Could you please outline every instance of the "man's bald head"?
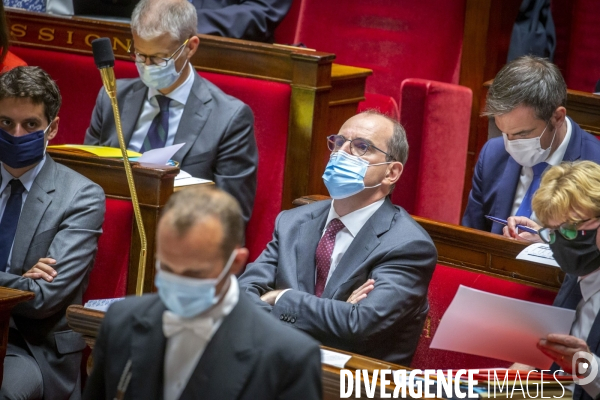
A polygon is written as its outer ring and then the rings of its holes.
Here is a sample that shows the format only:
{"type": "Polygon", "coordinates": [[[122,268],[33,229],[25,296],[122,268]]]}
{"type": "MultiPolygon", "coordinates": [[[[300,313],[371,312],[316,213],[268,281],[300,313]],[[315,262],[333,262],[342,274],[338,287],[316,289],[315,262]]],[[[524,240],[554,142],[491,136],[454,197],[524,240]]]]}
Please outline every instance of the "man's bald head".
{"type": "Polygon", "coordinates": [[[131,25],[132,31],[145,40],[150,40],[167,33],[175,40],[182,42],[196,34],[197,30],[197,12],[194,6],[187,0],[141,0],[134,9],[131,20],[131,25]]]}

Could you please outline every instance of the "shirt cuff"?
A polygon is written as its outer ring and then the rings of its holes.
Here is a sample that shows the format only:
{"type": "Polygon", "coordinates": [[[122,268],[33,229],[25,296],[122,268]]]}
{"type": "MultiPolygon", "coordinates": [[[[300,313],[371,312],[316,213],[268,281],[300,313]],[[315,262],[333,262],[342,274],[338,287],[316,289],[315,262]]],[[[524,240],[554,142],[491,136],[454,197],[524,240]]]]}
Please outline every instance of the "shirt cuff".
{"type": "MultiPolygon", "coordinates": [[[[600,377],[597,376],[593,381],[585,385],[581,385],[582,389],[589,395],[593,398],[596,398],[599,394],[600,396],[600,377]]],[[[594,355],[597,365],[599,365],[600,367],[600,359],[598,356],[594,355]]]]}
{"type": "Polygon", "coordinates": [[[293,290],[291,289],[286,289],[282,291],[277,295],[277,296],[275,300],[275,304],[274,302],[275,305],[279,300],[283,294],[290,290],[293,290]]]}

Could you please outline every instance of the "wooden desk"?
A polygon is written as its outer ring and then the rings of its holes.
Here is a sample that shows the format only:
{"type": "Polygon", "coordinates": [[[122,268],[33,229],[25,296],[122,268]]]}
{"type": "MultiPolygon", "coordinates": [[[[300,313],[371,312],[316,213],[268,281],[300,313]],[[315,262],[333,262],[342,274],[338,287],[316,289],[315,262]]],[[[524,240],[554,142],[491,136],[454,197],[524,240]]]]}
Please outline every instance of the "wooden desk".
{"type": "MultiPolygon", "coordinates": [[[[136,163],[131,163],[143,222],[146,233],[148,245],[146,267],[146,273],[144,281],[144,292],[151,292],[153,288],[155,265],[155,234],[160,212],[173,192],[174,188],[174,178],[179,172],[179,167],[158,166],[154,168],[136,163]]],[[[130,193],[122,160],[102,158],[91,155],[76,154],[56,149],[48,149],[48,152],[56,162],[60,163],[76,171],[101,186],[108,198],[131,200],[130,193]]],[[[132,221],[133,225],[127,287],[127,294],[135,294],[141,244],[136,224],[132,221]]]]}
{"type": "MultiPolygon", "coordinates": [[[[356,113],[358,102],[364,100],[364,90],[367,77],[373,72],[368,69],[333,65],[334,54],[298,48],[204,35],[198,35],[201,39],[198,51],[191,60],[194,67],[198,70],[285,83],[291,85],[291,98],[288,140],[284,178],[283,208],[289,208],[293,200],[307,193],[326,193],[321,177],[327,160],[326,136],[337,131],[343,122],[356,113]]],[[[10,24],[12,45],[91,55],[91,42],[98,37],[111,37],[116,58],[128,59],[127,50],[131,42],[130,25],[77,17],[57,16],[33,12],[8,10],[7,14],[10,24]]]]}
{"type": "Polygon", "coordinates": [[[4,287],[0,287],[0,333],[1,337],[0,342],[0,387],[2,383],[3,373],[3,362],[6,354],[8,339],[8,335],[10,315],[13,308],[17,304],[34,298],[34,293],[4,287]]]}

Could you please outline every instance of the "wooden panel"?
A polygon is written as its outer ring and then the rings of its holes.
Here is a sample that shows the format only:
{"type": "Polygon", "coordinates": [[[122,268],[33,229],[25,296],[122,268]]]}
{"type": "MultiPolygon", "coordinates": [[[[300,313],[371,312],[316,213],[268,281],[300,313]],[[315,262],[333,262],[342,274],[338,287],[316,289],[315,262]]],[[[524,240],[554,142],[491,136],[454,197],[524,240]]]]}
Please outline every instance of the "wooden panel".
{"type": "MultiPolygon", "coordinates": [[[[312,50],[204,35],[200,35],[199,50],[192,59],[192,65],[198,70],[287,83],[292,87],[290,118],[284,178],[283,208],[290,208],[293,200],[307,193],[325,193],[321,178],[325,164],[321,161],[322,149],[326,149],[325,140],[331,129],[337,131],[343,122],[356,113],[356,106],[364,97],[364,88],[367,76],[371,74],[371,70],[331,65],[336,55],[312,50]],[[330,107],[338,108],[330,120],[330,107]]],[[[78,17],[57,16],[32,12],[9,10],[7,13],[14,45],[73,53],[91,55],[91,41],[99,37],[111,37],[116,58],[128,60],[127,49],[132,41],[129,24],[95,20],[78,17]]]]}
{"type": "MultiPolygon", "coordinates": [[[[179,168],[166,166],[142,166],[137,163],[132,163],[132,169],[148,246],[147,250],[146,271],[144,279],[144,292],[152,292],[154,287],[156,226],[162,209],[173,192],[174,178],[179,172],[179,168]]],[[[54,160],[76,171],[101,186],[108,198],[131,200],[122,160],[102,158],[90,155],[69,153],[58,149],[47,149],[54,160]]],[[[127,287],[127,294],[135,294],[135,288],[137,280],[141,243],[137,226],[133,220],[133,225],[127,287]]]]}
{"type": "Polygon", "coordinates": [[[585,92],[573,90],[569,89],[567,95],[567,115],[580,125],[581,128],[597,136],[600,136],[600,96],[585,92]]]}

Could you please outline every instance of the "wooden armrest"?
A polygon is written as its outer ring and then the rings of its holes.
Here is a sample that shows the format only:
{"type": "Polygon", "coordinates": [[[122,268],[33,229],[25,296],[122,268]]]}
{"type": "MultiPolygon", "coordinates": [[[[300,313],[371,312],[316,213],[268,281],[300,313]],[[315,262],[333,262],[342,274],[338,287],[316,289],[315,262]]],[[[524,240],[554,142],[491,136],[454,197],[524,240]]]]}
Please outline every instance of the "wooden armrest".
{"type": "Polygon", "coordinates": [[[308,195],[295,199],[292,203],[294,207],[296,207],[310,204],[319,201],[331,199],[330,198],[329,196],[321,195],[308,195]]]}

